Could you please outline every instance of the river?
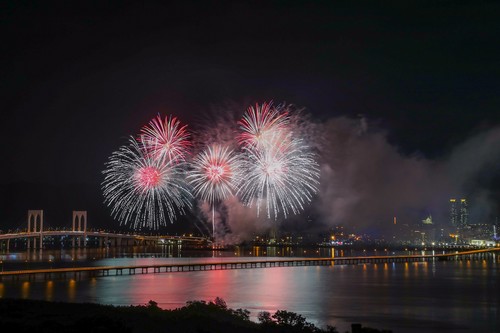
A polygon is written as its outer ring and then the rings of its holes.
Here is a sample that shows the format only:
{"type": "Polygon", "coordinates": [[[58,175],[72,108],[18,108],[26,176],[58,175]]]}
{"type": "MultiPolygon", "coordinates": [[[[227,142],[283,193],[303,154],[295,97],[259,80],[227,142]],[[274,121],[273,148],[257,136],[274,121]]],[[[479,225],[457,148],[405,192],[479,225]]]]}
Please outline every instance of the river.
{"type": "MultiPolygon", "coordinates": [[[[280,267],[272,268],[129,275],[59,280],[13,281],[9,279],[0,282],[0,298],[27,298],[54,301],[87,302],[118,305],[145,304],[152,299],[163,309],[172,309],[183,306],[188,300],[212,300],[216,297],[224,298],[230,308],[244,308],[249,310],[254,320],[260,311],[274,312],[281,309],[299,313],[318,326],[335,325],[341,333],[350,329],[350,324],[354,322],[381,329],[390,329],[394,332],[498,332],[500,328],[500,289],[498,285],[500,261],[498,256],[485,260],[441,261],[429,262],[322,266],[314,267],[280,267]]],[[[253,258],[261,260],[263,256],[269,258],[288,256],[308,257],[359,254],[351,251],[324,249],[293,249],[255,248],[216,252],[190,251],[172,248],[121,250],[57,250],[38,252],[13,252],[0,254],[2,269],[57,267],[83,265],[138,265],[148,263],[181,263],[233,260],[237,257],[253,258]]]]}

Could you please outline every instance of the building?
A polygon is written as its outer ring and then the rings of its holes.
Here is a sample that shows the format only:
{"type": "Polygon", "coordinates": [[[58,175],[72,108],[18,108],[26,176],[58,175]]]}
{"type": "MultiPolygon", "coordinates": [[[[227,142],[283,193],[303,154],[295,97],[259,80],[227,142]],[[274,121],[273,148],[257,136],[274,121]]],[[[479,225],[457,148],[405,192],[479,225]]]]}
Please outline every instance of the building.
{"type": "Polygon", "coordinates": [[[450,225],[455,228],[458,227],[458,215],[456,199],[452,198],[451,200],[450,198],[450,225]]]}
{"type": "Polygon", "coordinates": [[[468,216],[468,207],[467,200],[463,198],[458,203],[458,199],[452,198],[450,200],[450,225],[455,228],[462,229],[466,228],[469,223],[468,216]]]}
{"type": "Polygon", "coordinates": [[[466,199],[461,199],[460,204],[460,218],[459,227],[461,228],[465,228],[469,223],[468,218],[468,214],[467,203],[466,199]]]}
{"type": "Polygon", "coordinates": [[[494,247],[496,246],[496,242],[493,240],[482,240],[484,239],[478,240],[474,239],[470,241],[470,245],[484,247],[494,247]]]}

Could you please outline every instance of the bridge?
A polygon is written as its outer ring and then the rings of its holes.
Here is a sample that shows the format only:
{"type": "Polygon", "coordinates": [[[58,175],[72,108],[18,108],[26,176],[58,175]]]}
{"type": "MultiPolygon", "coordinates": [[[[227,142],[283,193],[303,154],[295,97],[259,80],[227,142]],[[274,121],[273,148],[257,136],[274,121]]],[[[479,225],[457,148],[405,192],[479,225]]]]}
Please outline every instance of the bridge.
{"type": "Polygon", "coordinates": [[[40,276],[46,279],[50,279],[54,276],[63,277],[71,276],[75,278],[81,278],[83,273],[90,277],[115,275],[123,275],[124,271],[127,275],[141,274],[169,272],[185,272],[218,270],[239,269],[285,267],[314,266],[353,265],[361,264],[382,263],[421,262],[452,260],[484,260],[488,258],[495,258],[496,252],[500,252],[500,248],[485,249],[442,254],[421,255],[381,256],[347,257],[321,258],[304,258],[282,259],[267,258],[262,260],[243,260],[220,262],[207,262],[176,264],[157,264],[143,265],[76,267],[68,268],[45,269],[10,271],[4,271],[0,272],[0,281],[7,276],[17,280],[21,277],[28,278],[28,280],[33,280],[40,276]]]}
{"type": "Polygon", "coordinates": [[[11,244],[11,240],[26,240],[26,249],[42,249],[44,245],[44,238],[55,237],[66,237],[70,239],[72,247],[88,247],[88,238],[93,238],[97,240],[99,247],[120,246],[149,245],[166,244],[175,244],[188,243],[202,245],[212,241],[204,237],[191,236],[148,235],[144,235],[136,233],[120,233],[105,231],[95,231],[87,229],[87,211],[73,211],[73,219],[72,228],[67,230],[44,230],[43,217],[43,210],[28,210],[28,225],[26,231],[0,234],[0,249],[10,250],[11,244]]]}

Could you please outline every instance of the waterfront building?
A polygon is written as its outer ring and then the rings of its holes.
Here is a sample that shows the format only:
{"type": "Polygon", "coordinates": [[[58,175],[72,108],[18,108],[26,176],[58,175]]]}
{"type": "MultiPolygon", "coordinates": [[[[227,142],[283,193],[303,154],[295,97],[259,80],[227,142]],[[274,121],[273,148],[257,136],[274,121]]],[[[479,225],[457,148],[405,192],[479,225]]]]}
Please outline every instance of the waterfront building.
{"type": "Polygon", "coordinates": [[[450,204],[450,217],[449,221],[451,226],[458,229],[462,229],[466,228],[469,223],[468,216],[469,216],[468,211],[468,207],[467,200],[464,198],[460,199],[460,203],[456,198],[452,198],[449,200],[450,204]]]}
{"type": "Polygon", "coordinates": [[[453,227],[458,227],[458,216],[456,199],[452,198],[451,200],[450,198],[450,225],[453,227]]]}
{"type": "Polygon", "coordinates": [[[469,223],[468,218],[468,212],[467,203],[466,199],[461,199],[460,202],[460,223],[459,227],[461,228],[465,228],[469,223]]]}

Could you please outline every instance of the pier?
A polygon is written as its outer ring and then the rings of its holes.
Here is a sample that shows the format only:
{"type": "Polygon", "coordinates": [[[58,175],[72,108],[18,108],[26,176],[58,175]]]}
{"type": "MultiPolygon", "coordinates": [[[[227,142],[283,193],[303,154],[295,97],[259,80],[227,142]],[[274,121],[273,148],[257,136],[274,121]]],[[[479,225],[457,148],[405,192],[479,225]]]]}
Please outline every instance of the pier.
{"type": "Polygon", "coordinates": [[[226,262],[171,264],[137,265],[123,266],[103,266],[24,270],[0,272],[0,280],[7,278],[35,280],[37,278],[50,279],[54,277],[64,278],[67,277],[77,278],[86,277],[100,277],[113,275],[118,276],[123,275],[148,274],[222,270],[285,267],[316,266],[351,265],[385,263],[422,262],[440,260],[438,261],[451,260],[483,260],[489,258],[494,257],[500,248],[485,249],[443,254],[423,255],[379,256],[349,257],[323,258],[265,259],[261,260],[239,260],[226,262]]]}

